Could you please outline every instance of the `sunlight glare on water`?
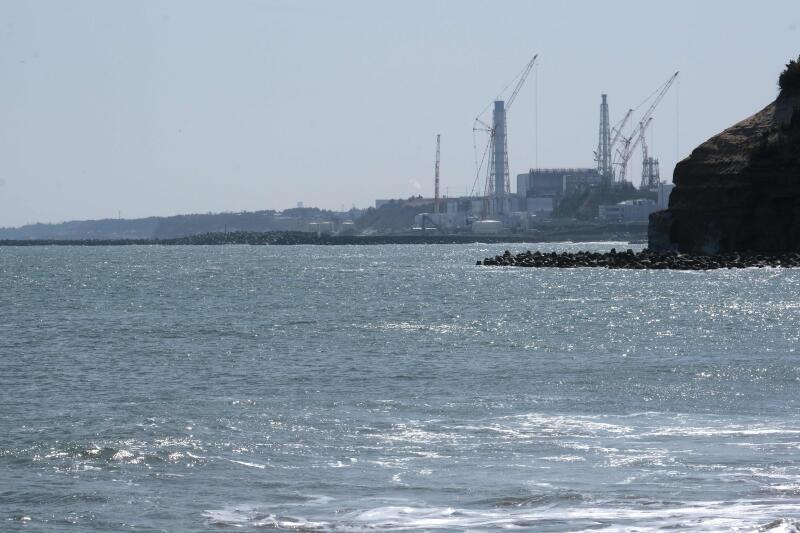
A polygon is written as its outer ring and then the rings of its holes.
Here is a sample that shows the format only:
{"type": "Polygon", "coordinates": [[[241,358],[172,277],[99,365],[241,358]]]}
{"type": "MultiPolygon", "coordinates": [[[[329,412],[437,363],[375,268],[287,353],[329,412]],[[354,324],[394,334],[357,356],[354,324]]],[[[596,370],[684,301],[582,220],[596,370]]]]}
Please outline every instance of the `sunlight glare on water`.
{"type": "Polygon", "coordinates": [[[623,242],[586,244],[292,247],[40,247],[0,249],[0,531],[215,530],[396,531],[525,529],[543,531],[699,530],[790,531],[800,513],[800,421],[797,392],[800,381],[800,270],[754,269],[701,272],[476,267],[474,261],[504,251],[627,248],[623,242]]]}

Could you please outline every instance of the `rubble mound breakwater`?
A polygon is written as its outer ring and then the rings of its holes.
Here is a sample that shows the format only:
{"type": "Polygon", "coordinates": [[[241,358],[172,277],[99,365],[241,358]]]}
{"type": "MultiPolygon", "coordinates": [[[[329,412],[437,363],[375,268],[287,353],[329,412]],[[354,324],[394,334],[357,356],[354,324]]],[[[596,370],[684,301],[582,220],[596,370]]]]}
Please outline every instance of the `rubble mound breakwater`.
{"type": "Polygon", "coordinates": [[[513,254],[507,249],[503,254],[477,262],[476,265],[555,268],[604,267],[610,269],[710,270],[717,269],[779,267],[800,267],[800,251],[780,254],[742,253],[731,253],[711,255],[695,255],[672,252],[656,252],[645,249],[637,253],[630,249],[619,253],[613,248],[608,252],[589,252],[581,251],[573,253],[565,252],[560,253],[552,252],[529,251],[513,254]]]}

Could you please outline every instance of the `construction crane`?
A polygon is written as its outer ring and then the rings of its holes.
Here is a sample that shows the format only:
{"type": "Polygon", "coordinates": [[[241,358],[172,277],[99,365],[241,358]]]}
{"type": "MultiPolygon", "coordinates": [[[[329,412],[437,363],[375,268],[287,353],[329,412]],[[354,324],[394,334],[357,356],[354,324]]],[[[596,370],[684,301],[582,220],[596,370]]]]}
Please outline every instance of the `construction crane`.
{"type": "Polygon", "coordinates": [[[506,110],[508,110],[511,106],[517,97],[526,80],[534,65],[538,57],[536,53],[533,57],[518,76],[519,78],[515,87],[511,95],[508,99],[506,103],[506,110]]]}
{"type": "Polygon", "coordinates": [[[476,166],[476,176],[473,188],[474,193],[488,152],[489,158],[484,193],[488,207],[487,211],[491,213],[495,212],[502,213],[506,201],[506,197],[510,192],[510,183],[508,169],[507,131],[506,114],[518,96],[538,57],[536,53],[521,71],[501,92],[496,99],[482,110],[475,119],[473,129],[473,136],[476,166]],[[480,162],[477,155],[477,143],[475,139],[476,132],[487,132],[489,137],[480,162]],[[494,104],[492,125],[487,124],[481,117],[494,104]],[[501,98],[513,84],[513,89],[505,102],[501,98]]]}
{"type": "Polygon", "coordinates": [[[659,164],[659,160],[650,156],[645,136],[643,136],[641,141],[642,149],[642,172],[640,184],[640,190],[652,190],[657,188],[660,182],[660,177],[659,164]]]}
{"type": "MultiPolygon", "coordinates": [[[[527,63],[525,67],[501,92],[495,100],[500,100],[502,96],[516,80],[516,84],[514,89],[505,104],[505,110],[508,111],[518,95],[534,65],[539,55],[535,54],[531,60],[527,63]]],[[[492,106],[490,102],[478,115],[475,119],[475,123],[481,126],[473,128],[473,131],[482,131],[494,133],[493,127],[485,123],[481,118],[486,111],[492,106]]]]}
{"type": "Polygon", "coordinates": [[[623,182],[625,178],[628,163],[637,145],[644,133],[643,129],[649,125],[653,113],[663,98],[678,76],[680,72],[675,72],[662,86],[653,93],[656,95],[650,106],[641,117],[637,126],[629,137],[623,137],[622,144],[617,153],[618,159],[615,163],[620,166],[619,177],[618,181],[623,182]]]}
{"type": "Polygon", "coordinates": [[[626,173],[627,165],[632,154],[640,142],[643,142],[644,136],[647,128],[654,118],[650,117],[644,122],[640,122],[635,130],[635,140],[630,137],[626,139],[628,143],[626,147],[626,151],[620,154],[620,172],[618,177],[620,183],[624,182],[626,173]]]}
{"type": "Polygon", "coordinates": [[[632,115],[634,110],[633,109],[629,109],[619,123],[613,127],[612,132],[614,136],[610,142],[609,149],[612,150],[620,138],[623,130],[628,121],[632,115]]]}
{"type": "Polygon", "coordinates": [[[440,134],[436,134],[436,144],[435,167],[435,194],[434,213],[438,214],[440,210],[440,134]]]}
{"type": "Polygon", "coordinates": [[[594,153],[598,171],[603,178],[604,184],[608,185],[614,181],[614,174],[612,160],[613,149],[619,140],[626,124],[633,113],[634,109],[629,109],[622,119],[612,128],[609,128],[607,95],[603,93],[602,98],[600,118],[600,132],[598,148],[594,153]]]}

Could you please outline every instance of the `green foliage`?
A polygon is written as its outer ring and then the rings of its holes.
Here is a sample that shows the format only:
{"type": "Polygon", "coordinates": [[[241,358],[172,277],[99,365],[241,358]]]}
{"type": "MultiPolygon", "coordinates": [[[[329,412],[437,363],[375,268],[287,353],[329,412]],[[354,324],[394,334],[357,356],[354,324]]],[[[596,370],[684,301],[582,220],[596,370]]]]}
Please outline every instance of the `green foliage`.
{"type": "Polygon", "coordinates": [[[304,218],[327,218],[331,213],[315,207],[298,207],[296,208],[292,208],[284,209],[281,213],[285,216],[304,218]]]}
{"type": "Polygon", "coordinates": [[[800,94],[800,55],[797,60],[791,60],[787,63],[786,68],[780,75],[778,83],[781,90],[781,94],[785,95],[800,94]]]}
{"type": "Polygon", "coordinates": [[[381,232],[404,231],[408,230],[413,224],[415,215],[426,212],[431,212],[432,208],[432,204],[427,204],[419,206],[411,206],[402,201],[391,201],[377,209],[371,207],[359,218],[355,222],[356,230],[368,232],[381,232]]]}

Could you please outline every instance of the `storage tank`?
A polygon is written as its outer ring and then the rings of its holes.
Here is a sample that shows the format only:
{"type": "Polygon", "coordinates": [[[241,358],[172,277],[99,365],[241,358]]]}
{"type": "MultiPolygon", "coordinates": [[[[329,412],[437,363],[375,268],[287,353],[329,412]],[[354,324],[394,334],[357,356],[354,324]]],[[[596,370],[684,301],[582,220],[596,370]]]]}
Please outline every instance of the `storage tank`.
{"type": "Polygon", "coordinates": [[[472,229],[473,233],[485,235],[492,235],[501,233],[503,230],[503,225],[501,221],[495,220],[481,220],[475,221],[472,225],[472,229]]]}

